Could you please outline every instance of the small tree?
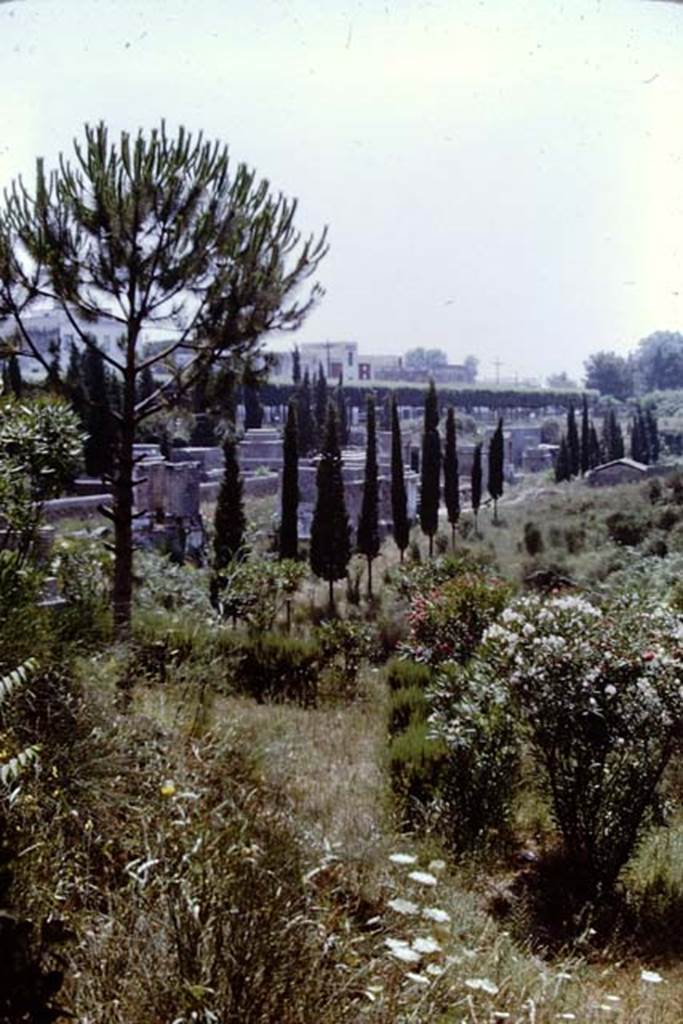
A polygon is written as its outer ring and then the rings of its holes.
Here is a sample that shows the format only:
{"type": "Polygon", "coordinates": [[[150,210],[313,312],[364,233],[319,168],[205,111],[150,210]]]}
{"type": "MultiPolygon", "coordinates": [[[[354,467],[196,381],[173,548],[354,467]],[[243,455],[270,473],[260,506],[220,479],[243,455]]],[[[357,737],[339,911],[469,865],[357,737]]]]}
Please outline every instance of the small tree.
{"type": "Polygon", "coordinates": [[[438,528],[438,516],[440,497],[441,449],[438,427],[439,420],[438,400],[434,381],[431,379],[425,399],[424,428],[422,446],[420,504],[420,524],[422,531],[429,539],[429,557],[433,556],[433,540],[438,528]]]}
{"type": "Polygon", "coordinates": [[[392,515],[392,529],[394,540],[399,550],[401,563],[403,562],[405,549],[408,547],[410,531],[410,521],[407,514],[407,499],[404,474],[401,433],[396,400],[395,396],[392,392],[391,403],[391,424],[392,436],[391,459],[391,493],[392,515]]]}
{"type": "Polygon", "coordinates": [[[356,544],[358,552],[365,556],[368,570],[367,583],[368,598],[372,598],[372,562],[378,556],[380,548],[379,529],[379,495],[375,407],[374,397],[370,396],[367,399],[367,428],[365,473],[361,509],[357,532],[356,544]]]}
{"type": "Polygon", "coordinates": [[[457,447],[455,413],[452,405],[447,411],[444,462],[444,496],[448,518],[452,532],[452,546],[455,550],[456,527],[460,514],[459,475],[457,447]]]}
{"type": "Polygon", "coordinates": [[[566,436],[564,434],[561,439],[555,465],[555,481],[558,483],[571,480],[571,475],[569,455],[566,436]]]}
{"type": "Polygon", "coordinates": [[[245,430],[261,428],[263,420],[263,408],[261,404],[257,388],[250,384],[245,384],[244,389],[244,396],[245,418],[244,424],[245,430]]]}
{"type": "Polygon", "coordinates": [[[497,522],[497,501],[503,495],[504,479],[504,448],[503,421],[500,417],[495,431],[491,438],[489,445],[488,474],[488,490],[494,504],[494,522],[497,522]]]}
{"type": "MultiPolygon", "coordinates": [[[[318,372],[315,383],[314,402],[314,416],[316,433],[319,449],[322,445],[326,432],[326,422],[329,399],[327,381],[322,363],[319,363],[318,372]]],[[[339,433],[337,428],[337,437],[339,441],[339,433]]]]}
{"type": "Polygon", "coordinates": [[[301,360],[299,348],[295,345],[292,351],[292,379],[294,384],[298,386],[300,383],[302,378],[301,371],[301,360]]]}
{"type": "Polygon", "coordinates": [[[296,407],[295,402],[290,399],[283,440],[283,459],[281,501],[281,512],[279,536],[279,559],[296,559],[298,555],[298,508],[299,498],[298,475],[298,437],[296,407]]]}
{"type": "Polygon", "coordinates": [[[347,410],[342,373],[340,373],[338,385],[336,389],[335,396],[339,428],[339,443],[342,448],[347,446],[349,441],[349,436],[347,410]]]}
{"type": "Polygon", "coordinates": [[[588,410],[587,396],[584,393],[582,400],[581,433],[580,438],[580,471],[583,477],[590,467],[591,454],[590,447],[590,426],[588,410]]]}
{"type": "Polygon", "coordinates": [[[471,502],[474,519],[475,533],[477,530],[478,512],[481,504],[482,486],[482,443],[475,444],[471,473],[471,502]]]}
{"type": "Polygon", "coordinates": [[[592,469],[601,464],[602,460],[602,451],[596,428],[593,422],[591,421],[589,433],[589,469],[592,469]]]}
{"type": "Polygon", "coordinates": [[[310,455],[316,448],[316,433],[311,404],[311,390],[309,372],[306,368],[301,384],[297,390],[299,452],[304,455],[310,455]]]}
{"type": "Polygon", "coordinates": [[[652,407],[647,407],[645,414],[645,424],[649,442],[650,460],[653,465],[659,463],[660,449],[660,443],[658,425],[656,415],[652,407]]]}
{"type": "Polygon", "coordinates": [[[12,353],[9,358],[8,363],[8,381],[9,387],[14,397],[19,400],[22,397],[23,389],[23,383],[19,361],[16,353],[12,353]]]}
{"type": "Polygon", "coordinates": [[[237,455],[237,445],[234,435],[228,430],[223,441],[224,465],[223,477],[217,500],[214,519],[214,558],[213,563],[214,573],[218,576],[228,567],[233,560],[239,558],[243,552],[246,523],[243,498],[243,485],[237,455]]]}
{"type": "Polygon", "coordinates": [[[317,496],[311,528],[310,555],[311,568],[315,575],[329,583],[329,605],[330,613],[334,612],[334,582],[345,577],[351,553],[350,530],[344,497],[341,455],[338,442],[336,416],[333,405],[329,404],[326,431],[316,476],[317,496]]]}
{"type": "Polygon", "coordinates": [[[570,404],[567,415],[567,432],[566,436],[570,470],[570,475],[574,477],[579,475],[581,460],[580,445],[575,413],[573,404],[570,404]]]}

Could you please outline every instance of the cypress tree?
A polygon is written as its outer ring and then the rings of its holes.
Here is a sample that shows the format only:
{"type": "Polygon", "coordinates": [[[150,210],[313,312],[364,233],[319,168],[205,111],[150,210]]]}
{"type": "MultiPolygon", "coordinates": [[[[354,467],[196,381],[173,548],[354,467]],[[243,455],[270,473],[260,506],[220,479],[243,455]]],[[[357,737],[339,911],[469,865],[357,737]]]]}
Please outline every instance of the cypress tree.
{"type": "Polygon", "coordinates": [[[401,563],[403,562],[404,554],[409,542],[410,524],[407,513],[407,499],[404,475],[401,433],[395,394],[391,395],[391,426],[392,436],[391,459],[391,494],[392,516],[392,529],[394,540],[399,550],[401,563]]]}
{"type": "Polygon", "coordinates": [[[660,443],[657,419],[654,411],[652,407],[648,407],[645,413],[645,422],[649,443],[651,462],[653,464],[658,464],[660,453],[660,443]]]}
{"type": "Polygon", "coordinates": [[[339,380],[335,395],[337,411],[339,431],[339,442],[342,449],[348,445],[349,437],[347,411],[343,385],[343,374],[340,373],[339,380]]]}
{"type": "Polygon", "coordinates": [[[621,426],[614,411],[610,411],[611,422],[612,454],[612,459],[620,459],[624,457],[625,451],[623,434],[621,426]]]}
{"type": "Polygon", "coordinates": [[[504,481],[504,450],[503,419],[499,418],[497,427],[492,436],[489,445],[488,476],[488,490],[494,505],[494,522],[497,522],[497,501],[503,495],[504,481]]]}
{"type": "Polygon", "coordinates": [[[372,598],[372,563],[379,553],[380,548],[379,529],[379,490],[376,433],[376,418],[374,397],[367,396],[367,424],[365,469],[362,502],[357,531],[356,543],[357,551],[366,557],[368,572],[368,598],[372,598]]]}
{"type": "Polygon", "coordinates": [[[589,469],[592,469],[601,464],[602,460],[602,453],[600,443],[595,425],[591,421],[589,432],[589,469]]]}
{"type": "MultiPolygon", "coordinates": [[[[326,435],[326,425],[328,409],[328,390],[326,377],[321,363],[320,362],[315,385],[314,410],[315,429],[318,449],[322,447],[323,440],[326,435]]],[[[339,434],[337,431],[337,438],[339,442],[339,434]]]]}
{"type": "Polygon", "coordinates": [[[481,504],[482,486],[482,443],[475,444],[471,473],[471,501],[474,519],[475,529],[476,533],[477,527],[478,512],[481,504]]]}
{"type": "Polygon", "coordinates": [[[7,383],[12,393],[16,399],[21,399],[23,391],[23,383],[19,361],[16,353],[12,353],[9,358],[7,366],[7,383]]]}
{"type": "Polygon", "coordinates": [[[571,473],[569,453],[566,436],[562,435],[559,449],[555,465],[555,481],[558,483],[571,480],[571,473]]]}
{"type": "Polygon", "coordinates": [[[294,401],[290,399],[283,439],[283,457],[280,528],[279,533],[279,558],[284,559],[296,559],[298,555],[298,508],[299,498],[298,475],[298,435],[296,405],[294,401]]]}
{"type": "Polygon", "coordinates": [[[261,428],[263,420],[263,408],[261,404],[257,389],[253,386],[249,384],[245,384],[243,392],[244,398],[245,416],[245,420],[244,424],[245,430],[261,428]]]}
{"type": "Polygon", "coordinates": [[[213,564],[214,572],[219,574],[235,559],[242,556],[246,523],[243,498],[243,485],[237,455],[237,443],[231,431],[227,431],[223,439],[224,469],[214,516],[214,557],[213,564]]]}
{"type": "Polygon", "coordinates": [[[302,377],[301,372],[301,360],[299,348],[296,344],[292,352],[292,378],[294,385],[299,385],[302,377]]]}
{"type": "Polygon", "coordinates": [[[579,475],[581,464],[580,446],[574,406],[570,403],[567,415],[567,435],[566,433],[569,461],[570,475],[574,477],[579,475]]]}
{"type": "Polygon", "coordinates": [[[311,391],[310,379],[308,369],[305,369],[302,382],[297,391],[297,402],[299,441],[299,448],[300,454],[309,455],[316,449],[316,436],[315,425],[312,412],[311,391]]]}
{"type": "Polygon", "coordinates": [[[429,539],[429,557],[433,555],[433,540],[438,528],[438,517],[440,494],[441,444],[438,429],[439,416],[437,395],[434,381],[430,380],[429,386],[425,399],[424,426],[422,445],[420,503],[419,517],[422,531],[429,539]]]}
{"type": "Polygon", "coordinates": [[[448,518],[452,532],[452,546],[455,550],[456,527],[460,514],[459,485],[459,473],[457,447],[455,413],[452,405],[447,411],[444,462],[444,497],[448,518]]]}
{"type": "Polygon", "coordinates": [[[83,356],[82,365],[83,384],[86,400],[83,421],[87,436],[84,446],[84,457],[86,473],[90,476],[99,477],[110,474],[113,461],[114,435],[114,424],[111,410],[110,395],[102,354],[96,347],[88,346],[83,356]]]}
{"type": "Polygon", "coordinates": [[[581,433],[580,440],[580,472],[583,477],[590,467],[590,428],[588,410],[587,396],[583,394],[582,399],[581,433]]]}
{"type": "Polygon", "coordinates": [[[157,389],[151,368],[147,366],[141,371],[137,388],[137,401],[142,402],[151,397],[157,389]]]}
{"type": "Polygon", "coordinates": [[[82,370],[83,359],[74,341],[70,343],[69,358],[65,380],[65,387],[69,400],[80,419],[84,423],[86,407],[86,395],[82,370]]]}
{"type": "Polygon", "coordinates": [[[329,403],[325,436],[316,475],[317,496],[311,528],[310,551],[310,562],[313,574],[329,582],[329,603],[330,613],[334,611],[334,582],[345,577],[351,553],[350,530],[344,497],[341,453],[338,442],[335,408],[329,403]]]}

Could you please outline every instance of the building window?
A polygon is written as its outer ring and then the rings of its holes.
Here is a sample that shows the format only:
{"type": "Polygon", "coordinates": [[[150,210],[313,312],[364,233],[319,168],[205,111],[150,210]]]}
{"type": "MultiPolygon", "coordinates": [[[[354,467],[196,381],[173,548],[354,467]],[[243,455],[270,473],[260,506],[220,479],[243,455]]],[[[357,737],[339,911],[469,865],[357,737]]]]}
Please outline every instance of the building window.
{"type": "Polygon", "coordinates": [[[366,363],[359,363],[358,370],[359,380],[371,380],[371,368],[370,364],[366,363]]]}
{"type": "Polygon", "coordinates": [[[351,367],[353,366],[354,358],[354,353],[352,349],[347,350],[347,358],[348,366],[351,367]]]}

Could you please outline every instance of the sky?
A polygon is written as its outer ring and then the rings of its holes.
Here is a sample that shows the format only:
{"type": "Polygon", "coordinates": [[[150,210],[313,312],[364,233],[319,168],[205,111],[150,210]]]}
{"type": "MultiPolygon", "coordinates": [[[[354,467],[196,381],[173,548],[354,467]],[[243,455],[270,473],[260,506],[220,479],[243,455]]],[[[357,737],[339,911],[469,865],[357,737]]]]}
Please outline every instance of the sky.
{"type": "MultiPolygon", "coordinates": [[[[415,346],[443,348],[454,363],[475,354],[484,379],[524,380],[562,371],[581,380],[585,358],[603,348],[625,354],[653,330],[683,330],[683,4],[646,0],[324,0],[4,0],[0,5],[0,189],[21,173],[30,185],[37,155],[51,167],[88,122],[107,121],[112,132],[146,130],[165,120],[228,143],[234,161],[246,161],[278,191],[299,198],[297,221],[304,234],[329,226],[330,252],[318,269],[325,296],[295,337],[298,342],[356,339],[362,353],[402,353],[415,346]]],[[[290,334],[273,347],[292,347],[290,334]]]]}

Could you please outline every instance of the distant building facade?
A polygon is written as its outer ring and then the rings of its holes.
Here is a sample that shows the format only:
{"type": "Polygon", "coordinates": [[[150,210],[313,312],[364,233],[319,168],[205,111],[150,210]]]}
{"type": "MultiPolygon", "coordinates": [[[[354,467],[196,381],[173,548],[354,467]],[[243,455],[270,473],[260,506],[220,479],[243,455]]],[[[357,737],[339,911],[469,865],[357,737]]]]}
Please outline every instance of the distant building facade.
{"type": "MultiPolygon", "coordinates": [[[[68,363],[71,345],[82,346],[78,330],[94,338],[102,352],[114,358],[121,357],[119,341],[124,332],[122,325],[115,321],[102,318],[92,323],[74,317],[76,327],[62,309],[54,308],[36,312],[23,317],[24,327],[37,351],[49,364],[57,358],[61,371],[65,370],[68,363]]],[[[29,347],[25,344],[21,348],[20,361],[22,375],[27,379],[43,379],[45,372],[39,361],[27,354],[29,347]]],[[[17,330],[14,320],[10,319],[0,324],[0,338],[10,338],[17,330]]]]}

